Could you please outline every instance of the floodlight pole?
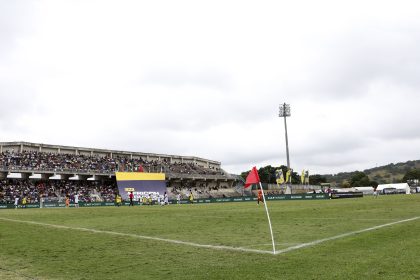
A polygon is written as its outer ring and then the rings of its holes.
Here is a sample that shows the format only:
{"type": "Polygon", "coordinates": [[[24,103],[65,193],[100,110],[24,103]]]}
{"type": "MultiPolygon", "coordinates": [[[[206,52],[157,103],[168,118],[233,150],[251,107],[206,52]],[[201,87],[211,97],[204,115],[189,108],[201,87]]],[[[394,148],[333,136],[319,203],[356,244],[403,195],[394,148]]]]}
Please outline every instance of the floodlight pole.
{"type": "MultiPolygon", "coordinates": [[[[287,164],[288,172],[290,169],[289,148],[288,143],[288,139],[287,126],[286,117],[290,117],[291,115],[290,104],[289,104],[284,103],[279,106],[279,117],[283,117],[284,119],[285,132],[286,148],[287,164]]],[[[291,184],[288,183],[291,183],[292,172],[290,172],[289,181],[290,182],[286,182],[290,187],[290,191],[291,189],[291,184]]]]}

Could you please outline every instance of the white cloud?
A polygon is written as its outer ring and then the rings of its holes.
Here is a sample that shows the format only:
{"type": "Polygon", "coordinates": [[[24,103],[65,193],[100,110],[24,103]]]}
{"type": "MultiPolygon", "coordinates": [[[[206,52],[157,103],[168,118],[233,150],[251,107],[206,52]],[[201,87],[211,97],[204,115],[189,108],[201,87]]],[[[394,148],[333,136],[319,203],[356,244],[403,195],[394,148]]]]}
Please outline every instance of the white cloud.
{"type": "Polygon", "coordinates": [[[214,1],[205,3],[194,1],[34,1],[25,6],[2,1],[0,5],[0,91],[1,107],[0,131],[3,142],[20,140],[46,143],[197,156],[220,161],[228,172],[241,172],[254,165],[277,165],[286,163],[283,121],[277,116],[279,103],[288,102],[292,107],[292,115],[288,120],[291,162],[295,169],[310,169],[314,172],[329,173],[367,168],[379,164],[419,158],[420,136],[416,128],[420,123],[420,117],[416,112],[420,99],[419,90],[420,56],[417,50],[420,42],[420,5],[413,1],[353,1],[345,3],[334,1],[295,1],[291,2],[267,1],[214,1]]]}

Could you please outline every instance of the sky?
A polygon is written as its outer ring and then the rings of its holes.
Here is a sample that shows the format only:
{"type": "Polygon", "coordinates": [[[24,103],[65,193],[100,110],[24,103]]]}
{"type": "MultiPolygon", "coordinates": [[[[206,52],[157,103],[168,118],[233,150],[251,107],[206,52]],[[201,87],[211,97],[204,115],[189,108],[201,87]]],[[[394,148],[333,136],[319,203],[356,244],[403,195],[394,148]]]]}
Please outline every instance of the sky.
{"type": "Polygon", "coordinates": [[[0,142],[18,141],[141,152],[193,156],[219,161],[227,172],[238,174],[253,167],[286,165],[286,153],[284,120],[278,116],[280,103],[291,104],[291,115],[287,120],[291,168],[299,171],[304,169],[313,174],[329,174],[366,169],[387,164],[420,159],[420,1],[322,1],[217,1],[128,1],[0,0],[0,142]]]}

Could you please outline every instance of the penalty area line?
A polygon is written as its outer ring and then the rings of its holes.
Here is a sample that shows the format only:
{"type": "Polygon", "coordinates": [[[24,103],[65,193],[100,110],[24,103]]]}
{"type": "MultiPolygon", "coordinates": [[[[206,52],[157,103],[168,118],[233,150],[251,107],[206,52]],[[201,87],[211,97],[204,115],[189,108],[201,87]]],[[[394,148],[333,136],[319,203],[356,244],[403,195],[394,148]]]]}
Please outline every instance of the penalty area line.
{"type": "Polygon", "coordinates": [[[289,247],[281,250],[277,250],[275,253],[276,255],[286,253],[295,250],[301,249],[307,247],[313,246],[321,243],[329,241],[343,238],[361,233],[367,232],[386,227],[401,223],[408,222],[419,219],[420,217],[418,216],[419,217],[415,217],[398,221],[380,225],[368,228],[350,232],[330,237],[313,241],[312,242],[304,243],[294,246],[289,247]]]}
{"type": "Polygon", "coordinates": [[[183,245],[200,248],[212,249],[230,251],[235,251],[252,253],[267,254],[273,254],[273,252],[271,251],[260,250],[248,248],[219,245],[202,244],[185,241],[169,239],[149,236],[134,234],[127,233],[123,233],[111,231],[100,230],[78,227],[73,227],[61,225],[51,224],[31,221],[10,219],[8,218],[0,217],[0,220],[12,222],[29,224],[59,229],[72,230],[101,234],[105,234],[117,236],[128,237],[147,240],[152,240],[181,245],[183,245]]]}

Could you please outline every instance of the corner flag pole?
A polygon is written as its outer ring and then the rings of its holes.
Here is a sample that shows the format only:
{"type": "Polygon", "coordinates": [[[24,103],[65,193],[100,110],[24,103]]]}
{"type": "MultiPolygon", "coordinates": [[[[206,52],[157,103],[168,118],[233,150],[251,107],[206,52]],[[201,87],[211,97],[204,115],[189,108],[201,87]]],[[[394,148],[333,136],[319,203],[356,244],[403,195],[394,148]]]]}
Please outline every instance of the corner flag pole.
{"type": "Polygon", "coordinates": [[[259,185],[262,192],[264,204],[267,216],[267,218],[269,223],[269,227],[272,241],[273,253],[274,255],[275,253],[275,244],[273,234],[271,222],[267,206],[264,193],[261,182],[259,182],[259,185]]]}

